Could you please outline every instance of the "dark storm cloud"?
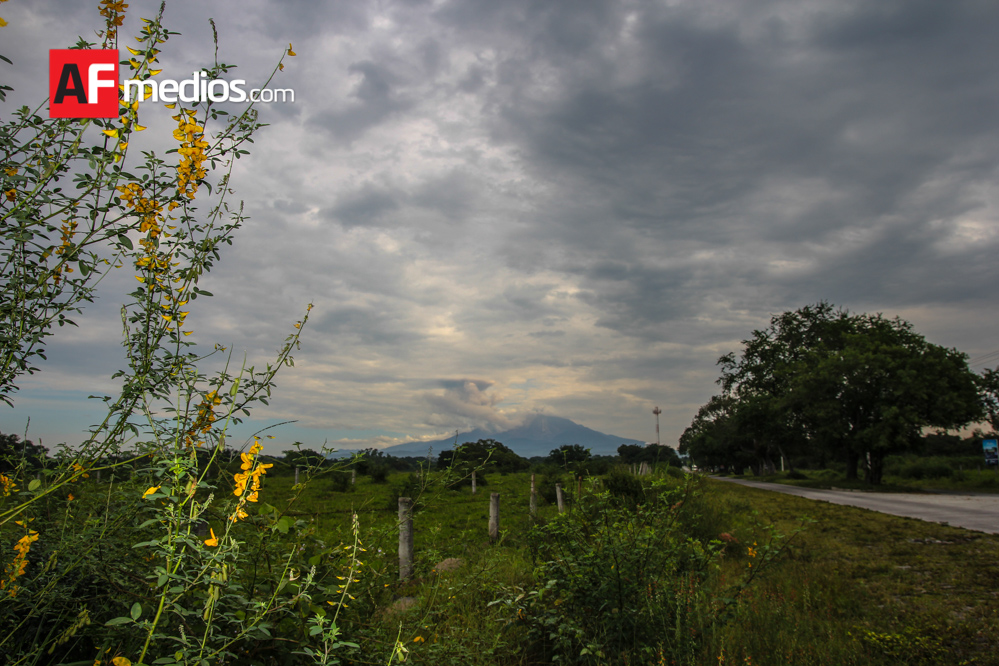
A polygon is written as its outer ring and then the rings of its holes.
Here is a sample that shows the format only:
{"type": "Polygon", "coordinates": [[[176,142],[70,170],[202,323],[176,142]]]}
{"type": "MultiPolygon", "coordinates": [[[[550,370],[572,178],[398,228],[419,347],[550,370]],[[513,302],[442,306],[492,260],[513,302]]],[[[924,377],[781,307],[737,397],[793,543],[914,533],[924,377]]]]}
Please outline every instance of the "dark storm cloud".
{"type": "MultiPolygon", "coordinates": [[[[260,109],[267,126],[233,178],[252,218],[205,284],[218,295],[212,311],[191,320],[199,340],[220,339],[265,355],[311,300],[316,306],[307,329],[285,417],[359,428],[388,423],[396,434],[428,435],[457,427],[507,423],[516,410],[542,409],[629,437],[653,437],[621,416],[662,406],[664,433],[678,434],[715,388],[716,359],[781,311],[825,299],[853,310],[909,313],[938,336],[993,350],[999,232],[999,4],[976,0],[739,0],[658,2],[653,0],[332,2],[251,0],[208,4],[219,25],[223,56],[251,80],[274,65],[269,57],[293,42],[299,56],[287,59],[277,84],[296,88],[296,104],[260,109]]],[[[3,35],[45,69],[39,34],[64,44],[95,21],[75,3],[41,0],[4,14],[36,17],[28,32],[3,35]]],[[[211,36],[201,4],[173,0],[167,6],[167,23],[183,33],[164,48],[167,71],[185,72],[211,59],[211,36]]],[[[84,343],[52,354],[71,365],[84,343]]],[[[136,3],[129,20],[159,6],[136,3]]],[[[32,80],[17,70],[17,93],[32,80]]],[[[105,331],[115,312],[99,308],[105,331]]]]}
{"type": "Polygon", "coordinates": [[[341,196],[334,206],[326,212],[326,216],[337,221],[345,227],[364,226],[381,226],[392,223],[391,214],[399,209],[398,195],[387,188],[367,184],[355,191],[347,193],[341,196]]]}
{"type": "MultiPolygon", "coordinates": [[[[962,187],[943,188],[926,198],[920,193],[931,183],[952,178],[956,183],[991,182],[997,166],[996,153],[980,149],[999,143],[995,112],[999,106],[999,72],[994,68],[999,42],[999,9],[984,2],[814,4],[815,12],[782,15],[783,3],[740,3],[724,18],[710,15],[709,5],[689,5],[679,11],[650,3],[625,3],[573,10],[600,21],[575,20],[574,26],[599,25],[603,41],[574,40],[554,29],[526,29],[498,68],[510,87],[491,90],[495,136],[526,152],[532,173],[556,185],[545,223],[518,230],[507,249],[511,265],[519,266],[525,255],[541,259],[539,242],[572,249],[575,258],[559,267],[585,277],[583,300],[603,313],[599,323],[625,333],[649,334],[649,326],[695,314],[713,291],[758,282],[771,300],[792,304],[834,293],[850,300],[909,302],[985,298],[997,274],[985,260],[994,244],[946,251],[938,246],[950,229],[929,230],[930,222],[950,220],[979,206],[962,187]],[[782,181],[790,188],[818,185],[816,197],[803,190],[794,214],[762,205],[782,181]],[[631,9],[638,13],[628,60],[605,55],[608,40],[627,47],[612,33],[631,9]],[[846,255],[815,257],[806,244],[837,244],[836,235],[876,230],[846,255]],[[693,246],[701,250],[746,252],[733,263],[711,258],[671,268],[693,246]],[[809,263],[784,290],[779,276],[768,276],[770,261],[802,261],[809,263]],[[544,88],[532,89],[531,75],[546,66],[557,67],[560,76],[544,88]],[[907,218],[880,232],[886,218],[902,214],[907,218]],[[941,281],[941,268],[960,265],[956,273],[941,281]],[[636,252],[643,238],[659,251],[636,252]],[[572,190],[572,204],[558,204],[561,193],[572,190]]],[[[500,10],[464,5],[446,15],[455,22],[524,27],[527,16],[538,17],[536,5],[500,10]]]]}
{"type": "Polygon", "coordinates": [[[347,71],[361,78],[351,93],[352,101],[342,108],[319,113],[309,119],[308,123],[311,127],[322,130],[339,140],[348,143],[357,139],[370,129],[411,108],[414,103],[399,90],[404,87],[404,80],[387,66],[369,61],[351,63],[347,71]]]}

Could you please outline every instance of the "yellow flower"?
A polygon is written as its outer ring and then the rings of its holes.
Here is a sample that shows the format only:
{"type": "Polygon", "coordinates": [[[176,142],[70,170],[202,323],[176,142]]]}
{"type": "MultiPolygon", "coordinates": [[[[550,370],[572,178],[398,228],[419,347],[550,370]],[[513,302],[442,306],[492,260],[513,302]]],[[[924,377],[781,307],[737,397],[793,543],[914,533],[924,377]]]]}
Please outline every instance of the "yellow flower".
{"type": "Polygon", "coordinates": [[[112,661],[113,666],[131,666],[131,661],[124,657],[119,656],[113,658],[112,661]]]}
{"type": "Polygon", "coordinates": [[[214,547],[218,545],[218,540],[214,533],[213,529],[210,527],[210,531],[211,535],[210,538],[204,541],[205,545],[210,547],[214,547]]]}
{"type": "Polygon", "coordinates": [[[161,486],[155,486],[147,489],[143,494],[143,499],[156,492],[160,489],[161,486]]]}
{"type": "Polygon", "coordinates": [[[290,42],[289,45],[287,52],[287,56],[288,55],[293,57],[297,55],[293,50],[292,48],[292,44],[290,42]]]}
{"type": "Polygon", "coordinates": [[[417,636],[414,640],[413,642],[417,643],[421,642],[425,642],[425,639],[421,636],[417,636]]]}

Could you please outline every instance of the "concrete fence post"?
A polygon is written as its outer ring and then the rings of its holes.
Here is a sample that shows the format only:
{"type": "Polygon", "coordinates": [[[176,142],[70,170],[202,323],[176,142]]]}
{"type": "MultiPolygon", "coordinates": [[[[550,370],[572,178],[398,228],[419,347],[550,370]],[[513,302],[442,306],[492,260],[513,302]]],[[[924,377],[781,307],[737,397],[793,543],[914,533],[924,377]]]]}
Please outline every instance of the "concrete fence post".
{"type": "Polygon", "coordinates": [[[295,468],[294,479],[294,483],[295,485],[299,485],[299,468],[297,465],[295,468]]]}
{"type": "Polygon", "coordinates": [[[530,498],[530,507],[529,512],[531,517],[536,516],[537,512],[537,494],[535,482],[535,475],[533,474],[531,475],[530,498]]]}
{"type": "Polygon", "coordinates": [[[355,468],[351,470],[351,485],[356,485],[356,480],[357,472],[356,468],[355,468]]]}
{"type": "Polygon", "coordinates": [[[404,581],[413,576],[413,549],[414,545],[413,526],[412,499],[407,497],[399,497],[398,502],[399,534],[399,580],[404,581]]]}
{"type": "Polygon", "coordinates": [[[477,488],[477,484],[476,471],[472,469],[471,476],[471,492],[473,495],[476,494],[477,488]]]}
{"type": "Polygon", "coordinates": [[[565,507],[563,492],[561,484],[556,484],[555,488],[556,492],[557,504],[559,513],[564,513],[565,507]]]}
{"type": "Polygon", "coordinates": [[[580,475],[577,480],[577,492],[576,499],[578,502],[582,495],[582,476],[580,475]]]}
{"type": "Polygon", "coordinates": [[[499,538],[499,505],[500,493],[491,493],[490,497],[489,520],[489,537],[491,542],[495,543],[499,538]]]}

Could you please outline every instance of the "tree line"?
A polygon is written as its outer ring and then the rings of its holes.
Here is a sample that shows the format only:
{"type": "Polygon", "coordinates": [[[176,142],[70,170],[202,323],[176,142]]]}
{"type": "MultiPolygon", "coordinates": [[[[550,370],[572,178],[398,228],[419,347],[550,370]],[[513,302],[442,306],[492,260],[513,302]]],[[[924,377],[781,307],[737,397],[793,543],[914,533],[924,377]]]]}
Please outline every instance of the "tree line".
{"type": "Polygon", "coordinates": [[[985,419],[994,431],[999,429],[999,372],[990,369],[979,375],[970,370],[966,353],[928,342],[908,321],[876,314],[858,314],[821,302],[772,317],[767,328],[754,331],[739,353],[731,352],[718,359],[720,392],[703,405],[681,437],[679,449],[701,467],[729,470],[751,468],[756,475],[773,470],[782,460],[793,469],[797,461],[820,467],[833,460],[845,466],[847,479],[857,479],[861,470],[869,484],[882,483],[886,455],[917,451],[928,429],[953,430],[985,419]]]}

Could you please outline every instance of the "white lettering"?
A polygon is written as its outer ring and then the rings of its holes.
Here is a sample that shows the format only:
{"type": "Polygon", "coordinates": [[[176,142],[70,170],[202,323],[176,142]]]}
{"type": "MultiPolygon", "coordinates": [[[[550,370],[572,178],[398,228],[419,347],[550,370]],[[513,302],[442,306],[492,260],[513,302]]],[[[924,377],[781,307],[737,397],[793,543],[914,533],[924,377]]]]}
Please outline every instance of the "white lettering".
{"type": "Polygon", "coordinates": [[[246,101],[247,96],[243,88],[247,82],[242,79],[236,79],[229,83],[229,102],[241,103],[246,101]]]}
{"type": "Polygon", "coordinates": [[[191,79],[187,79],[181,82],[179,88],[179,98],[181,102],[199,102],[198,92],[199,94],[199,73],[196,71],[191,79]],[[185,88],[190,85],[192,89],[191,95],[185,95],[185,88]]]}
{"type": "Polygon", "coordinates": [[[207,88],[207,98],[213,102],[224,102],[228,101],[229,95],[229,87],[226,81],[217,79],[208,83],[207,88]],[[215,89],[218,85],[221,89],[221,93],[216,94],[215,89]]]}
{"type": "Polygon", "coordinates": [[[159,88],[160,99],[164,102],[169,103],[177,103],[177,95],[179,86],[177,80],[168,79],[161,82],[159,88]]]}
{"type": "Polygon", "coordinates": [[[113,88],[117,86],[117,82],[110,79],[98,79],[100,72],[114,72],[115,65],[108,63],[94,63],[89,66],[88,75],[87,104],[98,104],[98,93],[100,88],[113,88]]]}
{"type": "Polygon", "coordinates": [[[124,101],[127,103],[131,102],[133,88],[135,93],[135,99],[141,101],[150,98],[155,102],[159,101],[157,82],[152,79],[143,80],[133,79],[124,81],[124,101]],[[150,92],[147,96],[145,88],[148,84],[150,92]]]}

